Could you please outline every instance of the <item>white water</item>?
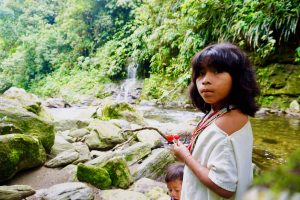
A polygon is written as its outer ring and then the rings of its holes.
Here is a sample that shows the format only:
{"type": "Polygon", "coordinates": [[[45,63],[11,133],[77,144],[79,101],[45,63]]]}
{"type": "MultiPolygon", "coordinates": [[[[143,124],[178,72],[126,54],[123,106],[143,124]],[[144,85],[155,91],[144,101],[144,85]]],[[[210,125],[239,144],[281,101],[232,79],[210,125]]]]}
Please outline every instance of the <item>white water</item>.
{"type": "Polygon", "coordinates": [[[128,102],[128,98],[130,94],[133,90],[136,83],[136,73],[138,68],[138,64],[137,64],[133,62],[128,65],[127,76],[127,78],[123,84],[121,85],[121,89],[119,94],[118,95],[116,99],[117,102],[128,102]]]}

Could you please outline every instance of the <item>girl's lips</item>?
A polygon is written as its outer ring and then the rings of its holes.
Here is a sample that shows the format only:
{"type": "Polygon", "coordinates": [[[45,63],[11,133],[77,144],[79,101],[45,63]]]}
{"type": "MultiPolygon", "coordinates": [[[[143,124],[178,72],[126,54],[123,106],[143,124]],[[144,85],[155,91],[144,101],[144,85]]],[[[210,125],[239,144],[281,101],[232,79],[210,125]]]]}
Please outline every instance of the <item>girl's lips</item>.
{"type": "Polygon", "coordinates": [[[211,90],[207,89],[202,89],[201,92],[202,93],[214,92],[211,90]]]}

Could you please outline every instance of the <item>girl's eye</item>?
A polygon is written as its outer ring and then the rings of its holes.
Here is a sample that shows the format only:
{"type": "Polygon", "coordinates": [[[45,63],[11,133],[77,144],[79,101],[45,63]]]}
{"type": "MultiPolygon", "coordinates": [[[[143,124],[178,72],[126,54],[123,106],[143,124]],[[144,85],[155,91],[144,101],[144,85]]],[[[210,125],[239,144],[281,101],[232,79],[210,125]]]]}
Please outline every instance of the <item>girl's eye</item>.
{"type": "Polygon", "coordinates": [[[219,74],[221,72],[219,70],[215,69],[214,69],[211,71],[215,74],[219,74]]]}
{"type": "Polygon", "coordinates": [[[199,76],[204,76],[206,72],[204,71],[200,71],[199,74],[199,76]]]}

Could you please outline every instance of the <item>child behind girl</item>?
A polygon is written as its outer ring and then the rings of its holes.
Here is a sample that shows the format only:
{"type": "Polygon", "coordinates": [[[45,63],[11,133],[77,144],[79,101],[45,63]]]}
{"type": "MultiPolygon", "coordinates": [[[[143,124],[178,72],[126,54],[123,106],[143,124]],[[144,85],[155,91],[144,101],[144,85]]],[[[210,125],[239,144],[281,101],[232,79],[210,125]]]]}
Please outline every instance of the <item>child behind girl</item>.
{"type": "Polygon", "coordinates": [[[183,176],[184,165],[182,164],[173,164],[168,167],[167,172],[165,177],[165,181],[167,185],[169,192],[170,197],[171,195],[171,200],[180,200],[181,191],[183,176]]]}
{"type": "Polygon", "coordinates": [[[255,99],[259,92],[254,72],[250,63],[244,52],[236,46],[229,43],[221,43],[208,46],[194,56],[192,63],[192,80],[190,88],[190,95],[193,105],[206,114],[204,118],[198,124],[194,131],[188,149],[180,142],[174,144],[173,153],[177,158],[185,163],[184,174],[182,185],[181,200],[220,200],[224,198],[228,198],[238,200],[242,199],[243,194],[252,181],[252,152],[253,140],[251,124],[248,116],[253,116],[258,109],[255,99]]]}

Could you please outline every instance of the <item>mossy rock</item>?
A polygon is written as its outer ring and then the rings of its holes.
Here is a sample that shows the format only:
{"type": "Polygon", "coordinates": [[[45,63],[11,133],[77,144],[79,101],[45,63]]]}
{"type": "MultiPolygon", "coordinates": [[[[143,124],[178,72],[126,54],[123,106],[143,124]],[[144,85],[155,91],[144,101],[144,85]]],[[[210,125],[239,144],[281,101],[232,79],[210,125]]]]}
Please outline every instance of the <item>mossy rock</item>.
{"type": "Polygon", "coordinates": [[[54,133],[54,127],[52,123],[41,118],[33,113],[26,110],[22,106],[18,101],[11,99],[5,98],[2,96],[0,96],[0,116],[1,124],[4,125],[0,132],[2,134],[6,134],[17,133],[14,131],[20,132],[20,131],[24,134],[33,136],[40,140],[42,144],[46,151],[46,152],[50,152],[52,145],[53,147],[55,134],[54,133]]]}
{"type": "Polygon", "coordinates": [[[41,110],[41,102],[39,98],[35,95],[30,93],[28,93],[23,89],[21,88],[11,87],[2,94],[7,98],[17,100],[21,104],[23,108],[38,115],[38,114],[41,110]]]}
{"type": "Polygon", "coordinates": [[[79,181],[81,181],[89,183],[100,189],[107,189],[111,188],[112,182],[109,174],[107,170],[103,168],[102,167],[89,165],[79,164],[77,168],[77,177],[79,181]]]}
{"type": "Polygon", "coordinates": [[[101,116],[98,117],[102,120],[119,119],[124,119],[130,122],[135,122],[135,123],[144,125],[145,124],[144,120],[142,116],[133,106],[128,103],[124,102],[116,103],[108,102],[103,106],[101,116]]]}
{"type": "Polygon", "coordinates": [[[102,119],[108,119],[106,120],[113,119],[118,119],[122,117],[122,112],[125,111],[136,112],[135,108],[129,104],[124,102],[118,103],[113,103],[109,102],[105,104],[102,109],[102,119]]]}
{"type": "Polygon", "coordinates": [[[254,185],[262,185],[270,187],[273,191],[277,192],[281,192],[287,190],[292,193],[296,192],[300,192],[300,186],[299,188],[300,182],[300,148],[296,150],[288,157],[288,162],[284,164],[273,170],[266,172],[261,176],[256,177],[254,180],[254,185]]]}
{"type": "Polygon", "coordinates": [[[34,137],[28,135],[18,134],[10,134],[6,135],[0,135],[0,182],[11,179],[17,172],[21,170],[43,165],[46,160],[46,154],[44,149],[39,140],[34,137]]]}
{"type": "Polygon", "coordinates": [[[112,181],[112,184],[114,187],[126,189],[127,188],[133,183],[133,179],[130,173],[126,160],[122,157],[118,156],[119,157],[115,157],[102,164],[101,167],[105,168],[108,172],[112,181]]]}
{"type": "Polygon", "coordinates": [[[257,79],[261,89],[261,96],[259,97],[259,101],[262,106],[266,106],[268,107],[284,109],[289,107],[290,102],[294,99],[300,99],[300,92],[299,88],[300,82],[300,65],[282,64],[275,64],[271,64],[266,67],[258,68],[256,72],[258,79],[257,79]]]}

